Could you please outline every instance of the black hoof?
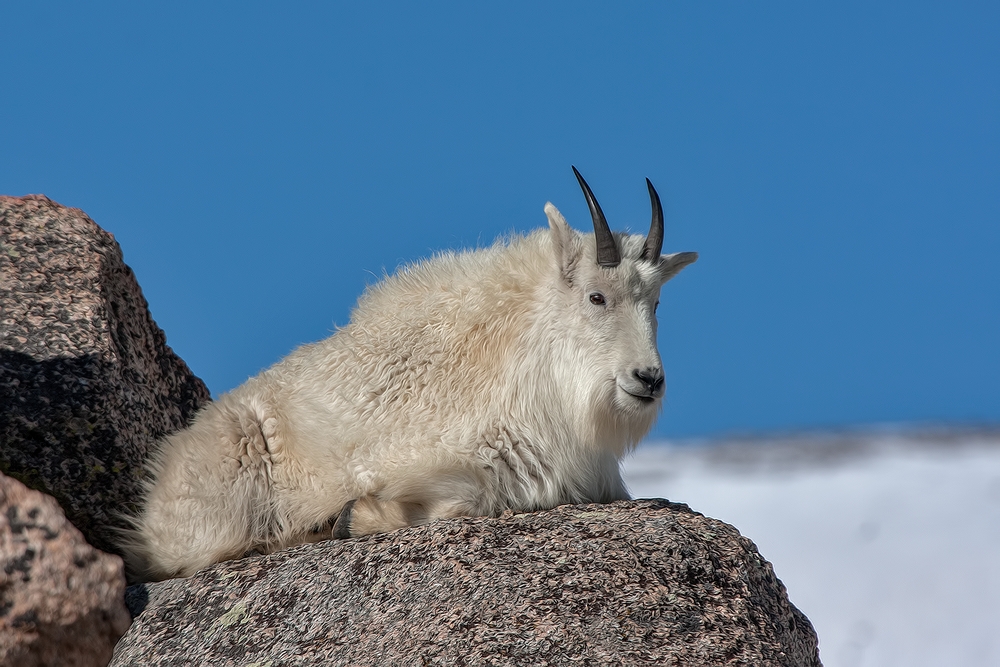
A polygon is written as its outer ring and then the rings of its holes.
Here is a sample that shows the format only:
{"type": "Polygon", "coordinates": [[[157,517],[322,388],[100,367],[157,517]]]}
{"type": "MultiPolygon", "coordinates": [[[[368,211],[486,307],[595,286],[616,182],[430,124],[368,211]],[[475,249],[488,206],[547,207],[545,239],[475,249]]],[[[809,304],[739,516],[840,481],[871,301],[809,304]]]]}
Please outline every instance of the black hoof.
{"type": "Polygon", "coordinates": [[[333,539],[347,539],[351,537],[350,528],[353,510],[356,500],[352,500],[345,504],[333,526],[332,535],[333,539]]]}

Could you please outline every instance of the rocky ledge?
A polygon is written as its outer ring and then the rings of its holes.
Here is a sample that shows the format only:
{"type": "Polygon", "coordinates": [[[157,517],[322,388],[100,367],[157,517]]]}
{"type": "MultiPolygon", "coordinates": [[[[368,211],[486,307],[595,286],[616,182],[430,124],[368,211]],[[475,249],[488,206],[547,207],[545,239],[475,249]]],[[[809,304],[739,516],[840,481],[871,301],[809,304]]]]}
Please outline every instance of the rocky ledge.
{"type": "Polygon", "coordinates": [[[731,526],[664,500],[639,500],[604,505],[564,506],[549,511],[444,521],[367,538],[319,543],[213,566],[189,578],[131,587],[128,600],[137,618],[117,648],[112,665],[481,665],[762,665],[819,666],[816,636],[808,619],[787,600],[786,590],[754,545],[731,526]]]}

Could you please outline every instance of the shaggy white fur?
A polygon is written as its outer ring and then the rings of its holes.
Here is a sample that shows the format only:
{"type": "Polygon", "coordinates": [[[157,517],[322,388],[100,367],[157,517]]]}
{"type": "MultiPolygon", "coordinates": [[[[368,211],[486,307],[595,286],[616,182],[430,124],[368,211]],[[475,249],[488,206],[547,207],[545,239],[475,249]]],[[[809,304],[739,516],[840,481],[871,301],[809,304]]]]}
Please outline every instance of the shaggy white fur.
{"type": "Polygon", "coordinates": [[[207,565],[253,551],[268,552],[307,541],[387,531],[440,518],[548,508],[565,503],[604,502],[629,497],[619,471],[619,458],[646,434],[657,416],[663,392],[661,361],[656,346],[655,307],[662,284],[698,257],[691,252],[642,259],[645,237],[615,234],[622,262],[614,268],[597,266],[593,235],[574,232],[554,206],[546,204],[549,229],[496,242],[491,248],[442,255],[404,268],[369,288],[359,301],[349,324],[324,341],[307,345],[204,409],[189,428],[163,439],[151,461],[145,505],[124,542],[133,576],[142,580],[189,575],[207,565]]]}

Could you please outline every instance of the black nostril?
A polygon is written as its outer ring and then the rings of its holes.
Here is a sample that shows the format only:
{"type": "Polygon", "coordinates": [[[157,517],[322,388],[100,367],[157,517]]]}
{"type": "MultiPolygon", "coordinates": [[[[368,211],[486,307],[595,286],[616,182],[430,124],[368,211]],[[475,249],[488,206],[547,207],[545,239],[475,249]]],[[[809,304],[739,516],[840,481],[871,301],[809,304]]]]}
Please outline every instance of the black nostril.
{"type": "Polygon", "coordinates": [[[633,376],[645,384],[653,394],[661,389],[664,383],[664,377],[662,371],[650,368],[643,370],[633,370],[633,376]]]}

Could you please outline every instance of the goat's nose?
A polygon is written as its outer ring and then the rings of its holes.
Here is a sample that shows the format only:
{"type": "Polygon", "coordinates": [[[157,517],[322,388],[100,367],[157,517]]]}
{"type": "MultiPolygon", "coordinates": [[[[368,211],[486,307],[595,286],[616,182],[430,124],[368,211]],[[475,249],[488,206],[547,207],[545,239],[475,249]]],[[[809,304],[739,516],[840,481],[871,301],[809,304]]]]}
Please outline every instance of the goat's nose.
{"type": "Polygon", "coordinates": [[[651,394],[656,394],[663,389],[664,381],[664,375],[662,369],[658,368],[649,367],[641,370],[637,369],[633,371],[633,376],[648,387],[651,394]]]}

